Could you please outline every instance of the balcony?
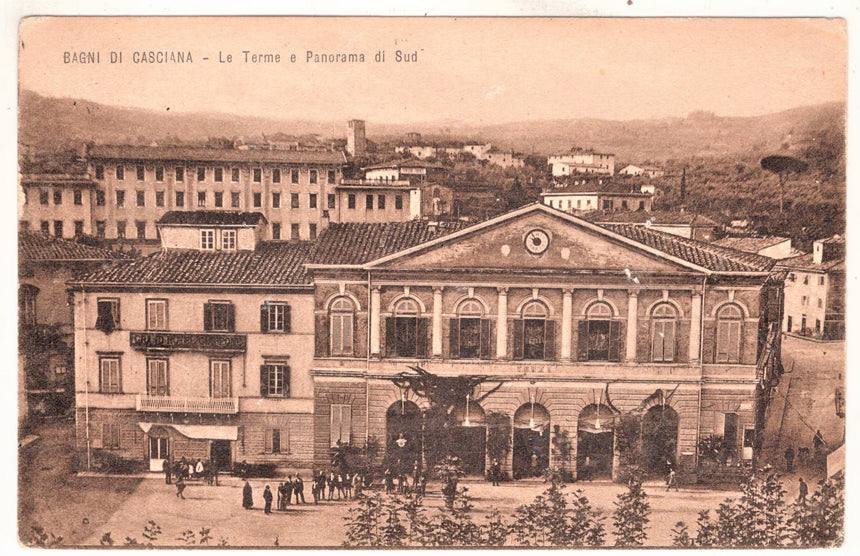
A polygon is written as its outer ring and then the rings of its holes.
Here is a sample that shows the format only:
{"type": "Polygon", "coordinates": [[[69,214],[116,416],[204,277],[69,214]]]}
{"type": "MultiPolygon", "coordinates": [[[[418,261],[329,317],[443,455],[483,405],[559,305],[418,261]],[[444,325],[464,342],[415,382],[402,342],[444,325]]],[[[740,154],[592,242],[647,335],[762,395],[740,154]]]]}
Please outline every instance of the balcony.
{"type": "Polygon", "coordinates": [[[229,414],[238,414],[238,398],[204,398],[161,396],[151,396],[137,395],[136,410],[146,412],[186,413],[229,414]]]}

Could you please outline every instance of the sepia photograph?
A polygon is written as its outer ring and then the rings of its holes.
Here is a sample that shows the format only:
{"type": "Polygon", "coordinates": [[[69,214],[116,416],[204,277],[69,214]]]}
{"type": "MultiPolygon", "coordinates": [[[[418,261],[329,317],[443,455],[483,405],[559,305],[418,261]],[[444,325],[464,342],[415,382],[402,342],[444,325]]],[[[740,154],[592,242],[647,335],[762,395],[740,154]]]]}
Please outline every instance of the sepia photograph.
{"type": "Polygon", "coordinates": [[[32,15],[17,20],[17,538],[19,547],[64,548],[737,548],[842,547],[845,539],[848,20],[822,17],[618,17],[90,16],[32,15]]]}

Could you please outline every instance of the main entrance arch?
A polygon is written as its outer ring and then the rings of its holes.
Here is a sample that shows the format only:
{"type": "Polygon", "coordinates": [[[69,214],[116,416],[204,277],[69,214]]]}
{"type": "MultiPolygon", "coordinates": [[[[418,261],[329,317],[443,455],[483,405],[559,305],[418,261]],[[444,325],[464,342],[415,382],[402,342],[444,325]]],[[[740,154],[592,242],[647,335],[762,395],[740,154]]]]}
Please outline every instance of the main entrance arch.
{"type": "Polygon", "coordinates": [[[513,475],[515,479],[526,477],[540,476],[549,465],[550,439],[550,418],[548,410],[542,404],[532,403],[526,403],[518,408],[514,416],[513,443],[513,475]]]}
{"type": "Polygon", "coordinates": [[[447,433],[443,435],[444,453],[458,457],[461,461],[464,472],[471,474],[482,474],[485,470],[487,426],[485,412],[481,406],[473,401],[469,400],[455,406],[447,433]]]}
{"type": "Polygon", "coordinates": [[[677,464],[676,455],[679,427],[679,418],[677,412],[670,406],[662,404],[651,407],[645,414],[642,421],[642,447],[643,465],[647,474],[662,476],[668,473],[669,466],[677,464]]]}
{"type": "Polygon", "coordinates": [[[389,465],[396,466],[401,472],[410,473],[416,460],[420,461],[421,456],[422,432],[422,417],[420,408],[413,401],[404,400],[393,403],[386,412],[386,452],[389,465]]]}
{"type": "Polygon", "coordinates": [[[615,413],[609,406],[601,404],[592,404],[587,406],[580,412],[577,429],[577,475],[579,479],[589,480],[598,479],[612,479],[612,474],[615,438],[615,413]]]}

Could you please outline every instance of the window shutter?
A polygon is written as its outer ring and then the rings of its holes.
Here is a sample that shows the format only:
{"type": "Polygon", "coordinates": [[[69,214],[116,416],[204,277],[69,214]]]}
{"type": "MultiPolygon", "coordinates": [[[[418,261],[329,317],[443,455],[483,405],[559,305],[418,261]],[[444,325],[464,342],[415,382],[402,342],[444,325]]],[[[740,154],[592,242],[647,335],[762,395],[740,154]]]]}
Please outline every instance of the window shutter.
{"type": "Polygon", "coordinates": [[[290,397],[291,377],[291,369],[289,365],[285,365],[284,370],[284,374],[283,378],[284,384],[284,397],[290,397]]]}
{"type": "Polygon", "coordinates": [[[548,319],[545,322],[544,354],[544,359],[549,361],[556,360],[555,330],[555,322],[548,319]]]}
{"type": "Polygon", "coordinates": [[[624,339],[625,323],[618,321],[610,321],[610,335],[609,360],[612,361],[617,362],[621,361],[621,355],[624,350],[624,339]]]}
{"type": "Polygon", "coordinates": [[[455,359],[459,358],[460,351],[459,342],[459,318],[451,318],[449,321],[449,357],[455,359]]]}
{"type": "Polygon", "coordinates": [[[266,397],[269,395],[268,388],[268,365],[261,365],[260,370],[260,397],[266,397]]]}
{"type": "Polygon", "coordinates": [[[578,323],[577,353],[577,357],[579,361],[588,361],[588,320],[583,320],[578,323]]]}
{"type": "Polygon", "coordinates": [[[204,307],[204,331],[212,331],[212,311],[211,304],[205,302],[204,307]]]}
{"type": "Polygon", "coordinates": [[[262,333],[268,332],[268,303],[263,303],[260,307],[260,329],[262,333]]]}
{"type": "Polygon", "coordinates": [[[725,420],[726,414],[722,412],[715,412],[714,435],[723,436],[725,429],[725,420]]]}
{"type": "Polygon", "coordinates": [[[386,357],[396,357],[396,322],[395,317],[386,317],[385,322],[384,353],[386,357]]]}
{"type": "Polygon", "coordinates": [[[668,343],[666,347],[666,351],[668,355],[668,361],[676,362],[680,360],[680,356],[681,352],[678,344],[677,337],[678,321],[669,321],[664,327],[668,329],[666,336],[668,343]]]}
{"type": "Polygon", "coordinates": [[[663,323],[660,321],[651,320],[652,330],[652,361],[656,362],[661,361],[663,357],[662,342],[663,323]]]}
{"type": "Polygon", "coordinates": [[[524,321],[521,319],[515,319],[513,322],[513,359],[520,360],[524,358],[524,321]]]}
{"type": "Polygon", "coordinates": [[[327,357],[330,353],[330,320],[328,314],[317,314],[315,318],[315,353],[316,357],[327,357]]]}
{"type": "Polygon", "coordinates": [[[428,345],[430,340],[429,335],[430,323],[430,319],[426,318],[417,318],[416,349],[416,358],[426,358],[428,355],[428,345]]]}
{"type": "Polygon", "coordinates": [[[231,332],[235,331],[235,306],[231,303],[227,305],[227,329],[231,332]]]}
{"type": "Polygon", "coordinates": [[[490,319],[486,319],[481,319],[480,330],[481,337],[480,338],[480,359],[492,359],[492,324],[490,319]]]}
{"type": "Polygon", "coordinates": [[[285,428],[280,430],[280,453],[290,453],[290,444],[289,429],[285,428]]]}
{"type": "Polygon", "coordinates": [[[264,453],[273,453],[273,429],[267,427],[264,432],[265,436],[264,453]]]}
{"type": "Polygon", "coordinates": [[[330,407],[330,446],[336,446],[338,441],[340,439],[341,417],[341,406],[333,404],[330,407]]]}
{"type": "Polygon", "coordinates": [[[729,329],[729,352],[731,355],[728,362],[736,363],[741,363],[742,346],[741,323],[739,322],[731,322],[729,329]]]}
{"type": "Polygon", "coordinates": [[[351,406],[347,405],[341,406],[341,442],[351,444],[351,406]]]}
{"type": "Polygon", "coordinates": [[[717,333],[716,342],[716,362],[721,363],[728,361],[729,347],[729,332],[728,332],[730,323],[726,321],[718,321],[716,335],[717,333]]]}
{"type": "Polygon", "coordinates": [[[112,448],[111,442],[110,427],[110,423],[103,423],[101,429],[102,447],[112,448]]]}
{"type": "Polygon", "coordinates": [[[291,306],[288,304],[284,304],[284,333],[291,333],[291,306]]]}
{"type": "Polygon", "coordinates": [[[362,343],[359,340],[358,330],[367,330],[366,318],[359,317],[357,314],[353,313],[352,318],[352,327],[353,349],[352,355],[358,357],[364,356],[364,351],[362,343]]]}

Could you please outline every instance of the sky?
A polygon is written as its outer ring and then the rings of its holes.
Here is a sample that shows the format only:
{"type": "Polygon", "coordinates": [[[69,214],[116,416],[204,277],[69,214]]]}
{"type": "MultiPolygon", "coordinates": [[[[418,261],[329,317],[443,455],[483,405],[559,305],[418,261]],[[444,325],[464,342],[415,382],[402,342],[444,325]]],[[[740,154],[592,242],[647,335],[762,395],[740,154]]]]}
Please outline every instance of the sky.
{"type": "Polygon", "coordinates": [[[19,29],[19,87],[50,96],[81,98],[105,104],[182,112],[219,112],[290,119],[335,120],[358,118],[373,122],[408,123],[453,120],[477,125],[541,119],[596,118],[620,120],[683,116],[698,109],[729,117],[765,114],[804,105],[847,100],[847,29],[841,19],[621,18],[222,18],[24,18],[19,29]],[[135,64],[134,52],[191,52],[192,64],[135,64]],[[364,54],[364,62],[307,62],[308,50],[316,54],[364,54]],[[99,52],[99,64],[64,63],[73,52],[99,52]],[[247,63],[242,52],[280,54],[280,63],[247,63]],[[395,61],[397,51],[417,56],[417,61],[395,61]],[[123,53],[122,63],[110,63],[110,51],[123,53]],[[385,62],[374,60],[379,51],[385,51],[385,62]]]}

